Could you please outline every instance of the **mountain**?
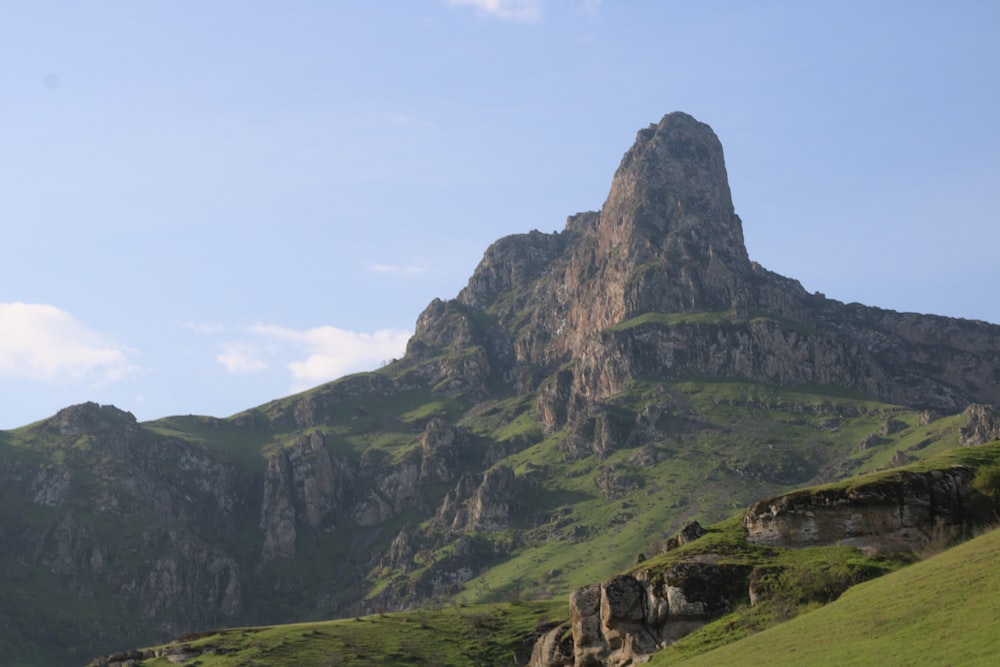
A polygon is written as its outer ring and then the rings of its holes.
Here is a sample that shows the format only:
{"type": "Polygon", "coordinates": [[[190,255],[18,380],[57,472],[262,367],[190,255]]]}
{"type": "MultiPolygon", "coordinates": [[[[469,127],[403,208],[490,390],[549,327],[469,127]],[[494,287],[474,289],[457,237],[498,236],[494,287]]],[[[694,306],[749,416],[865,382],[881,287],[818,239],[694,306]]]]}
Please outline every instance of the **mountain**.
{"type": "Polygon", "coordinates": [[[494,242],[457,298],[432,302],[421,314],[404,358],[372,373],[362,373],[222,419],[183,415],[140,424],[126,411],[90,403],[66,408],[51,418],[0,435],[0,593],[5,601],[0,647],[10,664],[78,664],[95,655],[220,625],[255,625],[402,610],[448,600],[467,604],[559,596],[625,569],[640,551],[656,553],[689,521],[713,522],[764,497],[1000,438],[1000,325],[885,310],[830,300],[750,261],[730,195],[721,144],[709,126],[676,112],[638,134],[617,170],[602,210],[572,215],[560,233],[528,232],[494,242]]]}
{"type": "Polygon", "coordinates": [[[955,412],[973,401],[995,405],[1000,399],[1000,353],[995,325],[895,312],[838,302],[806,293],[798,283],[767,271],[747,258],[740,218],[734,213],[720,142],[709,127],[684,114],[674,113],[639,133],[635,144],[623,157],[602,210],[571,216],[562,234],[533,233],[505,238],[490,247],[464,290],[450,303],[435,302],[421,316],[407,353],[407,363],[426,361],[459,344],[471,348],[459,367],[436,368],[429,374],[482,390],[489,380],[522,393],[540,387],[543,393],[565,387],[568,401],[557,401],[546,414],[546,427],[559,426],[563,409],[570,420],[585,406],[613,395],[640,375],[672,380],[695,377],[738,377],[782,385],[815,384],[849,387],[886,402],[955,412]]]}

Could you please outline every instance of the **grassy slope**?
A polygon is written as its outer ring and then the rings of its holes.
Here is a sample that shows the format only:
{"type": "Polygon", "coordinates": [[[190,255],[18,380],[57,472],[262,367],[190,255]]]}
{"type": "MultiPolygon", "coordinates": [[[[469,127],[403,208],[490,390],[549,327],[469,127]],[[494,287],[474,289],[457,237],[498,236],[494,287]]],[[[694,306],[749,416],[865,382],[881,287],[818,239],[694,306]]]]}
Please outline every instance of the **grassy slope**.
{"type": "Polygon", "coordinates": [[[904,451],[915,459],[957,447],[959,417],[949,417],[921,426],[918,412],[880,403],[833,388],[781,388],[739,381],[640,383],[615,399],[615,404],[635,413],[647,402],[676,403],[675,409],[665,410],[658,426],[664,436],[654,447],[659,461],[651,465],[634,461],[639,448],[623,448],[600,458],[591,455],[577,460],[567,456],[561,444],[564,433],[556,433],[504,459],[524,482],[525,502],[521,544],[507,560],[472,578],[462,596],[470,602],[502,601],[516,595],[564,595],[574,588],[603,579],[630,566],[638,553],[655,554],[662,542],[687,521],[716,522],[755,501],[812,483],[863,473],[886,465],[896,450],[904,451]],[[610,500],[601,493],[596,480],[603,469],[636,480],[637,486],[610,500]],[[880,443],[860,450],[857,443],[877,431],[886,415],[909,425],[880,443]],[[667,387],[669,398],[655,392],[655,386],[667,387]],[[781,479],[774,479],[775,470],[782,470],[781,479]],[[551,516],[539,526],[536,519],[551,516]]]}
{"type": "Polygon", "coordinates": [[[995,665],[1000,655],[1000,633],[998,629],[1000,602],[994,593],[1000,589],[1000,529],[989,533],[885,577],[853,587],[833,603],[755,635],[686,660],[671,648],[656,655],[650,664],[724,667],[728,665],[811,666],[818,665],[858,666],[879,665],[995,665]]]}
{"type": "MultiPolygon", "coordinates": [[[[174,647],[212,648],[218,653],[201,655],[196,663],[202,667],[215,667],[243,665],[284,667],[292,665],[358,667],[373,665],[432,665],[436,667],[481,666],[524,664],[531,651],[531,639],[536,631],[564,612],[565,602],[527,602],[521,603],[449,608],[370,616],[342,620],[267,627],[230,629],[204,635],[192,640],[173,642],[174,647]]],[[[142,661],[145,667],[154,667],[174,664],[166,657],[142,661]]]]}

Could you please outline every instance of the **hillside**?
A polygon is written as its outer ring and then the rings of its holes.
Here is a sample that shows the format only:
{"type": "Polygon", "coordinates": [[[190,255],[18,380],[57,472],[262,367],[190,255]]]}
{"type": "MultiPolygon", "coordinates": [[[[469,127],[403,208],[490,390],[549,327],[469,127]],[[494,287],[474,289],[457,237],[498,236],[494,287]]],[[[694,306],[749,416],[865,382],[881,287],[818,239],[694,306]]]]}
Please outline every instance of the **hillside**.
{"type": "Polygon", "coordinates": [[[255,665],[259,667],[317,666],[364,667],[371,665],[425,665],[429,667],[500,666],[524,663],[530,653],[532,640],[539,627],[547,627],[562,610],[563,604],[550,602],[518,602],[476,606],[456,605],[435,609],[362,616],[347,619],[265,627],[234,628],[194,634],[160,647],[118,652],[94,663],[103,667],[161,667],[181,663],[218,666],[255,665]]]}
{"type": "Polygon", "coordinates": [[[75,664],[122,647],[147,645],[205,628],[348,618],[436,605],[556,598],[632,566],[640,552],[652,556],[690,520],[711,524],[752,503],[802,487],[905,464],[1000,437],[1000,325],[842,304],[804,291],[796,281],[773,274],[749,259],[730,196],[721,144],[709,126],[676,112],[641,132],[623,158],[601,211],[576,214],[559,233],[528,232],[496,241],[456,299],[433,301],[419,317],[405,357],[373,373],[360,373],[229,417],[176,416],[139,424],[126,410],[91,403],[68,407],[51,418],[0,435],[0,592],[8,603],[0,644],[14,664],[75,664]]]}
{"type": "Polygon", "coordinates": [[[1000,548],[1000,531],[994,529],[989,533],[885,577],[853,587],[834,603],[772,628],[697,657],[679,659],[670,649],[656,656],[649,665],[707,666],[764,665],[783,667],[823,665],[860,666],[874,665],[994,665],[1000,652],[1000,636],[997,632],[997,601],[989,592],[1000,586],[1000,570],[995,565],[1000,548]]]}
{"type": "MultiPolygon", "coordinates": [[[[111,667],[130,659],[146,667],[184,662],[221,665],[358,665],[381,664],[486,665],[529,664],[533,666],[642,663],[637,648],[655,635],[676,639],[709,619],[709,623],[664,649],[654,640],[651,664],[685,664],[696,655],[695,664],[746,664],[744,645],[757,646],[752,664],[862,664],[884,654],[890,664],[948,664],[934,657],[966,655],[971,659],[989,656],[994,645],[992,604],[983,592],[995,578],[992,554],[999,534],[995,531],[975,541],[977,548],[947,546],[963,534],[963,526],[943,524],[926,536],[911,535],[911,545],[931,560],[915,565],[903,542],[885,531],[869,534],[865,545],[847,546],[829,544],[800,548],[762,546],[744,529],[747,513],[694,532],[687,527],[679,544],[599,584],[582,587],[569,596],[569,608],[561,601],[505,603],[469,606],[457,603],[415,612],[400,612],[313,623],[203,632],[160,646],[121,653],[94,663],[94,667],[111,667]],[[591,592],[602,596],[599,621],[589,629],[581,610],[591,592]],[[644,590],[640,615],[630,613],[627,592],[633,586],[644,590]],[[935,651],[923,653],[905,645],[916,637],[935,643],[935,651]],[[608,644],[587,636],[600,625],[608,644]],[[880,577],[881,584],[858,583],[880,577]],[[656,591],[668,582],[667,596],[656,591]],[[829,637],[832,622],[839,631],[829,637]]],[[[972,449],[958,449],[906,467],[796,491],[787,495],[820,497],[836,490],[867,497],[856,509],[870,512],[878,506],[870,491],[891,488],[922,475],[941,480],[951,472],[968,469],[1000,471],[1000,441],[972,449]]],[[[938,519],[946,516],[944,507],[937,508],[938,519]]],[[[988,504],[979,514],[989,516],[988,504]]]]}

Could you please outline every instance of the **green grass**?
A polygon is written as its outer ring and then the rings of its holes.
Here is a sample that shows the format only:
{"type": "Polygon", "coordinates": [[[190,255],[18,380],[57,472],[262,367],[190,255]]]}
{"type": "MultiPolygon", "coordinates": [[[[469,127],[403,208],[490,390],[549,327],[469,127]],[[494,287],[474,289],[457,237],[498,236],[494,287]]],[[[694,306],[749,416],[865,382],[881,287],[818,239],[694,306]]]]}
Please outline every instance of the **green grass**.
{"type": "Polygon", "coordinates": [[[979,468],[1000,463],[1000,441],[972,447],[952,449],[928,458],[920,460],[900,468],[881,470],[843,480],[815,486],[804,489],[796,493],[812,494],[816,492],[841,489],[848,490],[883,480],[890,479],[900,471],[906,471],[919,473],[946,469],[953,465],[962,465],[979,468]]]}
{"type": "MultiPolygon", "coordinates": [[[[668,404],[658,424],[664,435],[655,448],[663,460],[648,466],[629,462],[639,450],[625,447],[604,457],[567,458],[564,432],[554,433],[504,459],[519,475],[522,502],[535,513],[522,518],[521,547],[468,582],[464,596],[471,601],[499,600],[517,590],[557,596],[631,567],[638,553],[655,554],[667,537],[689,520],[696,519],[707,525],[727,516],[735,532],[716,528],[690,548],[728,553],[747,552],[756,559],[756,548],[742,541],[741,509],[760,499],[801,488],[802,483],[833,478],[833,462],[849,460],[864,437],[878,431],[885,417],[916,425],[918,413],[868,399],[848,390],[820,387],[776,387],[734,380],[717,382],[637,383],[615,399],[611,407],[633,415],[649,403],[668,404]],[[604,468],[642,481],[638,488],[610,501],[601,494],[596,478],[604,468]],[[760,479],[747,475],[748,463],[756,463],[761,475],[772,475],[784,465],[789,480],[760,479]]],[[[913,437],[911,425],[866,450],[870,456],[837,469],[840,476],[873,470],[872,454],[889,458],[901,439],[913,437]]],[[[923,469],[945,467],[972,453],[966,451],[923,465],[923,469]]],[[[956,437],[957,424],[940,420],[938,437],[956,437]]]]}
{"type": "Polygon", "coordinates": [[[612,326],[606,330],[610,332],[622,332],[642,325],[674,326],[685,324],[712,324],[719,325],[732,323],[728,313],[724,311],[720,312],[712,311],[708,312],[691,312],[667,313],[649,312],[629,319],[612,326]]]}
{"type": "Polygon", "coordinates": [[[996,530],[889,575],[853,587],[833,603],[756,634],[694,657],[682,657],[683,642],[654,656],[651,665],[682,665],[686,667],[764,665],[783,667],[825,665],[852,666],[887,665],[995,665],[1000,652],[1000,635],[997,631],[1000,603],[995,594],[1000,588],[1000,570],[997,566],[997,555],[1000,551],[1000,531],[996,530]]]}
{"type": "Polygon", "coordinates": [[[141,424],[142,428],[153,435],[174,438],[190,443],[196,443],[202,445],[214,453],[253,469],[263,468],[264,459],[261,455],[265,448],[273,443],[273,435],[263,429],[253,430],[239,427],[229,421],[193,415],[162,418],[158,420],[141,424]]]}
{"type": "MultiPolygon", "coordinates": [[[[641,568],[667,567],[672,563],[694,555],[706,553],[725,554],[727,561],[756,565],[758,578],[770,591],[755,608],[744,605],[678,642],[658,657],[653,664],[689,664],[683,660],[728,645],[743,645],[744,639],[773,627],[812,611],[835,599],[852,585],[887,574],[909,565],[916,557],[900,555],[866,556],[850,547],[825,547],[801,549],[764,548],[744,542],[739,515],[708,528],[708,533],[697,541],[644,563],[641,568]]],[[[919,473],[960,464],[983,469],[995,466],[1000,457],[1000,441],[975,447],[955,449],[899,469],[882,471],[829,484],[796,490],[792,494],[809,494],[832,488],[848,489],[890,478],[900,470],[919,473]]],[[[852,663],[839,653],[826,657],[795,653],[799,648],[792,647],[788,664],[868,664],[861,658],[852,663]]],[[[905,598],[899,608],[914,604],[932,606],[939,593],[930,590],[924,600],[914,600],[908,591],[901,593],[905,598]]],[[[951,561],[953,550],[931,559],[943,567],[962,567],[961,550],[951,561]]],[[[746,656],[741,650],[731,662],[715,652],[708,653],[714,662],[694,662],[690,664],[735,664],[746,656]]],[[[777,656],[762,656],[744,664],[786,664],[777,656]]],[[[887,664],[966,664],[962,662],[912,662],[912,656],[887,664]]],[[[907,590],[915,586],[907,581],[891,577],[907,590]]],[[[991,540],[1000,541],[1000,532],[993,531],[991,540]]],[[[868,595],[880,599],[885,596],[880,592],[868,595]]],[[[963,595],[976,596],[976,590],[968,590],[963,595]]],[[[982,590],[991,590],[988,580],[982,590]]],[[[848,623],[839,619],[827,623],[848,623]]]]}
{"type": "MultiPolygon", "coordinates": [[[[224,630],[172,643],[176,647],[215,651],[200,655],[196,663],[202,667],[253,665],[257,667],[318,666],[423,665],[442,667],[475,665],[483,667],[522,664],[530,654],[533,637],[537,629],[559,620],[564,613],[565,602],[560,601],[468,606],[455,605],[440,609],[367,616],[334,621],[224,630]]],[[[143,661],[144,667],[165,667],[174,663],[164,657],[143,661]]]]}

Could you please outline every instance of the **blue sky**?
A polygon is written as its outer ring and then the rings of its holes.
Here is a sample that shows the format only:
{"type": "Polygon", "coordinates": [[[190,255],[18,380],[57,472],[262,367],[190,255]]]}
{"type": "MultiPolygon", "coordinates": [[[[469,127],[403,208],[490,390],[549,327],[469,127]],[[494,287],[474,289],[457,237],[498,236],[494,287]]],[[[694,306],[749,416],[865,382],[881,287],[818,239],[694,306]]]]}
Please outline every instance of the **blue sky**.
{"type": "Polygon", "coordinates": [[[0,264],[0,429],[20,426],[84,400],[115,404],[142,419],[189,413],[224,416],[401,355],[419,312],[434,298],[455,297],[492,241],[511,233],[561,230],[568,214],[600,208],[619,160],[639,130],[671,111],[683,110],[712,126],[724,144],[733,195],[752,259],[833,298],[889,308],[1000,322],[998,250],[1000,246],[1000,4],[993,2],[698,2],[582,0],[230,1],[53,1],[0,4],[0,166],[3,260],[0,264]]]}

